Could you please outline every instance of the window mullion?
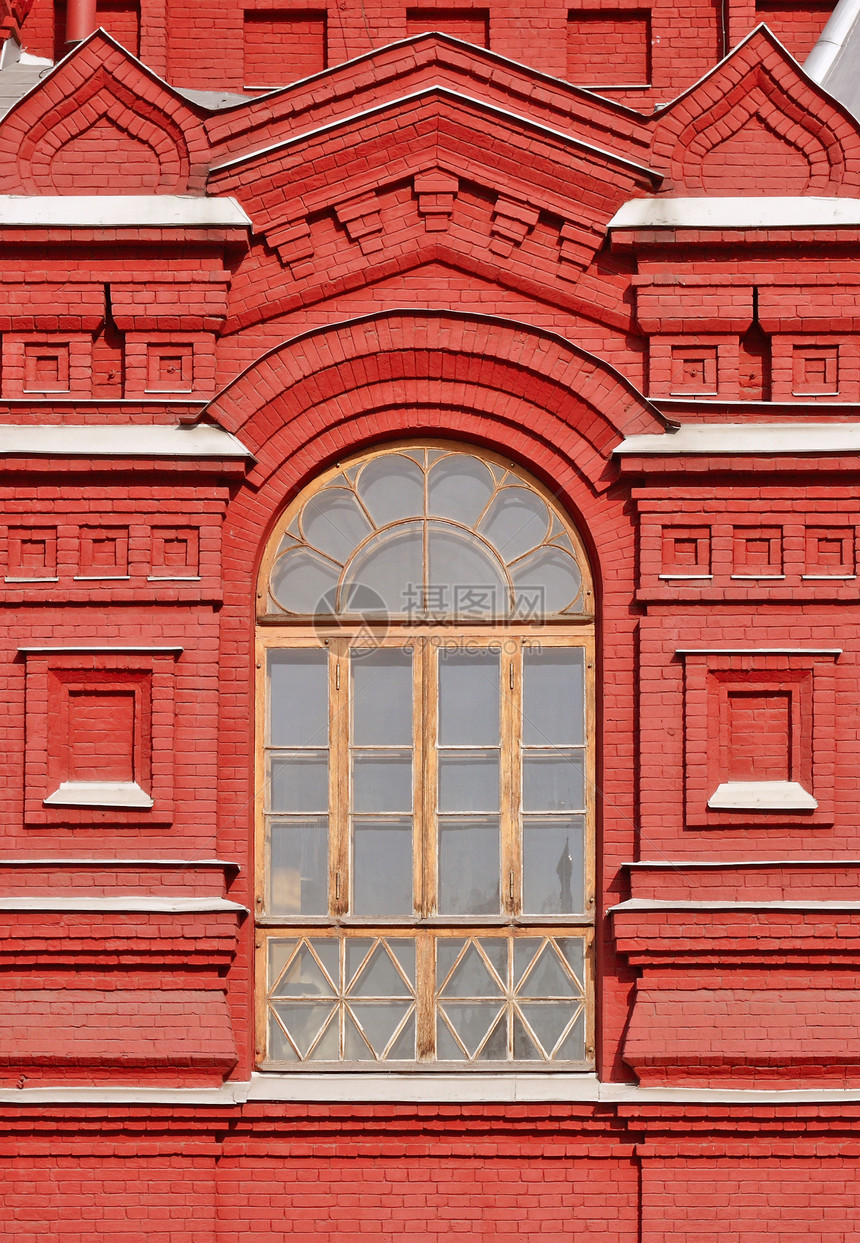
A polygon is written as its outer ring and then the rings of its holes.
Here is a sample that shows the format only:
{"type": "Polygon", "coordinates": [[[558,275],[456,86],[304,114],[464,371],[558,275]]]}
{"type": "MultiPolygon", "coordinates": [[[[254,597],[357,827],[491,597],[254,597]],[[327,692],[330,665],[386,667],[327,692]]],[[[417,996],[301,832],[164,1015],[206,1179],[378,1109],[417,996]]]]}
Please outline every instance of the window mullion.
{"type": "Polygon", "coordinates": [[[505,914],[514,915],[521,911],[522,905],[520,807],[521,795],[520,751],[522,678],[522,655],[521,644],[517,643],[514,652],[509,651],[513,644],[507,643],[501,661],[501,802],[500,806],[502,889],[502,907],[505,914]]]}
{"type": "Polygon", "coordinates": [[[435,976],[435,939],[432,933],[417,931],[416,936],[416,1056],[419,1061],[434,1061],[436,1056],[435,976]]]}
{"type": "Polygon", "coordinates": [[[437,738],[437,712],[438,686],[436,648],[432,643],[421,640],[416,648],[421,672],[420,719],[417,724],[416,735],[420,747],[422,768],[421,793],[421,834],[416,833],[416,846],[423,858],[420,914],[426,917],[434,914],[437,908],[438,885],[437,804],[438,771],[437,738]]]}
{"type": "Polygon", "coordinates": [[[329,644],[330,748],[330,818],[329,841],[329,909],[334,916],[345,914],[349,906],[350,880],[349,855],[350,767],[349,739],[350,727],[350,671],[347,641],[339,638],[329,644]]]}

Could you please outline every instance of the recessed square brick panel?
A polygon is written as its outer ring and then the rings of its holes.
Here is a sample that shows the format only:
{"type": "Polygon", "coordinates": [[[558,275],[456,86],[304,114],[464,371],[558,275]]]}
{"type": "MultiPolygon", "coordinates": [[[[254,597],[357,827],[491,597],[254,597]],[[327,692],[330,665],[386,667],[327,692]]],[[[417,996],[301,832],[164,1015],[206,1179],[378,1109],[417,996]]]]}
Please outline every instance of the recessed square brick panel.
{"type": "Polygon", "coordinates": [[[749,578],[768,577],[780,577],[783,572],[782,528],[748,527],[735,527],[733,533],[733,577],[749,578]]]}
{"type": "Polygon", "coordinates": [[[136,688],[123,688],[115,685],[101,688],[97,686],[80,686],[69,688],[64,704],[67,715],[68,754],[67,763],[68,780],[79,782],[135,782],[135,761],[140,748],[136,735],[136,688]]]}
{"type": "Polygon", "coordinates": [[[68,344],[45,345],[24,344],[24,378],[23,387],[25,392],[70,392],[70,348],[68,344]]]}
{"type": "Polygon", "coordinates": [[[651,41],[651,15],[648,9],[584,9],[569,11],[567,23],[566,75],[569,82],[585,86],[647,85],[650,81],[651,41]]]}
{"type": "Polygon", "coordinates": [[[2,371],[3,396],[13,397],[34,394],[69,393],[83,398],[92,395],[93,371],[93,337],[89,334],[16,333],[9,332],[3,334],[2,371]]]}
{"type": "Polygon", "coordinates": [[[324,9],[273,8],[246,10],[244,17],[244,81],[246,86],[261,88],[280,86],[322,71],[327,65],[327,17],[324,9]]]}
{"type": "Polygon", "coordinates": [[[128,574],[128,566],[129,530],[123,527],[85,527],[81,530],[78,578],[125,578],[128,574]]]}
{"type": "Polygon", "coordinates": [[[855,551],[855,528],[821,527],[808,527],[806,531],[805,552],[805,577],[833,577],[840,578],[853,576],[856,568],[855,551]]]}
{"type": "Polygon", "coordinates": [[[763,690],[736,688],[727,690],[724,703],[725,718],[724,733],[726,744],[725,774],[728,781],[737,782],[760,781],[792,781],[792,694],[784,689],[763,690]]]}
{"type": "Polygon", "coordinates": [[[55,579],[57,574],[57,532],[55,528],[43,527],[10,527],[7,532],[6,581],[21,580],[25,581],[42,579],[51,580],[55,579]]]}
{"type": "Polygon", "coordinates": [[[489,47],[489,11],[485,9],[477,9],[434,7],[416,7],[407,9],[406,16],[406,33],[409,37],[428,31],[437,31],[451,35],[482,47],[489,47]]]}
{"type": "Polygon", "coordinates": [[[792,353],[792,371],[793,393],[797,395],[836,395],[839,391],[839,346],[834,344],[821,345],[795,344],[792,353]]]}
{"type": "Polygon", "coordinates": [[[757,23],[765,23],[795,58],[802,62],[810,52],[821,33],[834,7],[834,0],[803,0],[799,3],[787,3],[783,0],[757,0],[755,7],[755,18],[757,23]]]}
{"type": "Polygon", "coordinates": [[[165,344],[149,345],[147,352],[147,392],[190,392],[193,387],[193,345],[189,344],[165,344]]]}
{"type": "Polygon", "coordinates": [[[698,347],[682,345],[673,347],[671,358],[671,389],[674,394],[715,394],[718,390],[718,352],[716,346],[702,346],[698,347]]]}
{"type": "Polygon", "coordinates": [[[152,532],[150,577],[155,578],[196,578],[199,573],[199,530],[194,527],[155,527],[152,532]]]}
{"type": "Polygon", "coordinates": [[[663,526],[662,535],[662,575],[672,577],[701,577],[710,575],[711,555],[711,532],[707,526],[663,526]]]}
{"type": "Polygon", "coordinates": [[[100,650],[24,649],[26,660],[25,819],[28,824],[130,823],[144,817],[155,824],[172,822],[173,766],[174,664],[180,649],[100,650]]]}
{"type": "Polygon", "coordinates": [[[686,823],[688,828],[738,828],[832,823],[835,762],[834,666],[839,651],[681,651],[684,667],[684,755],[686,823]]]}

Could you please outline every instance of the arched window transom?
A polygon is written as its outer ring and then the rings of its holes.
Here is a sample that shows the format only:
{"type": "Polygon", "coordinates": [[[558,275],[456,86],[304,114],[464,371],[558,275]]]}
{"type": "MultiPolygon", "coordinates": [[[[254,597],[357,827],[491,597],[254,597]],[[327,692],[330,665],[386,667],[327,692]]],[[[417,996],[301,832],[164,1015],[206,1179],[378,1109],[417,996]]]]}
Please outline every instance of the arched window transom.
{"type": "Polygon", "coordinates": [[[546,497],[505,464],[456,449],[421,447],[371,455],[332,475],[292,513],[279,538],[267,582],[269,611],[294,616],[308,615],[489,618],[513,620],[581,614],[586,609],[588,584],[583,582],[583,559],[575,534],[546,497]]]}

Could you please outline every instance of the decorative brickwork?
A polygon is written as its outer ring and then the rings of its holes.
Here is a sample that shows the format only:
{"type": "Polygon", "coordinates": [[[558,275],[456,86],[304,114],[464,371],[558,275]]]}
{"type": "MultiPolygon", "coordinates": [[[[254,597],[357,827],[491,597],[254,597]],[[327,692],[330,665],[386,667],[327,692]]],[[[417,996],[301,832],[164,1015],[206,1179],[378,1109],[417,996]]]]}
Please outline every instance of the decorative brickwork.
{"type": "MultiPolygon", "coordinates": [[[[602,0],[532,5],[290,5],[267,0],[98,0],[95,30],[51,68],[4,50],[0,128],[0,941],[0,1215],[17,1243],[57,1238],[166,1243],[334,1243],[518,1236],[531,1241],[847,1243],[857,1237],[860,939],[857,412],[860,401],[860,123],[797,66],[833,7],[822,3],[602,0]],[[573,613],[396,616],[316,588],[347,570],[346,553],[395,568],[426,601],[441,561],[473,596],[488,565],[500,576],[550,594],[577,574],[573,613]],[[500,713],[483,742],[443,742],[439,652],[491,654],[500,713]],[[359,742],[353,665],[368,654],[416,658],[403,738],[359,742]],[[459,834],[457,880],[476,865],[467,840],[484,842],[490,906],[452,913],[439,898],[443,832],[459,834]],[[438,764],[502,763],[487,814],[476,779],[454,829],[438,764]],[[404,856],[410,940],[374,902],[396,851],[404,856]],[[577,650],[578,684],[546,681],[532,695],[525,657],[577,650]],[[380,763],[387,809],[354,833],[361,761],[380,763]],[[269,652],[292,653],[297,677],[274,708],[262,694],[269,652]],[[283,609],[275,577],[289,563],[307,611],[283,609]],[[373,856],[359,902],[350,888],[356,840],[373,856]],[[290,903],[318,883],[324,899],[300,923],[290,903]],[[546,891],[532,909],[524,880],[536,875],[546,891]],[[395,785],[408,746],[413,777],[395,785]]],[[[6,0],[0,24],[32,57],[64,50],[68,5],[6,0]]],[[[373,729],[393,727],[399,701],[389,696],[373,729]]],[[[470,682],[459,715],[470,720],[480,696],[470,682]]]]}

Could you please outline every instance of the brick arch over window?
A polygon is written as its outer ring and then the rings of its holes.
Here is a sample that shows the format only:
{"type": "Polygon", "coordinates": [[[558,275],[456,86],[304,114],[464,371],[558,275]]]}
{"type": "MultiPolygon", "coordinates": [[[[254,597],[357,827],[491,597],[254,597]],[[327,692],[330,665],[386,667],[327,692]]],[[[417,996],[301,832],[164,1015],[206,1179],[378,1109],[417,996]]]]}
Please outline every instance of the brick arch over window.
{"type": "MultiPolygon", "coordinates": [[[[204,415],[235,431],[256,456],[256,464],[228,508],[223,545],[224,592],[222,637],[225,650],[247,651],[254,635],[254,595],[261,562],[277,521],[300,492],[330,468],[374,446],[420,440],[457,441],[499,455],[543,484],[583,537],[594,578],[596,611],[601,625],[598,756],[612,752],[613,764],[598,768],[597,780],[604,793],[598,891],[601,895],[634,849],[633,759],[627,722],[635,675],[635,619],[629,609],[634,590],[635,534],[628,503],[613,483],[612,448],[628,433],[666,430],[656,410],[610,367],[556,335],[499,318],[403,311],[337,324],[300,336],[267,354],[210,403],[204,415]]],[[[248,816],[255,790],[253,774],[243,760],[256,703],[245,663],[224,664],[220,730],[224,847],[242,856],[251,850],[248,816]]],[[[611,1014],[626,1013],[628,981],[619,975],[609,930],[601,927],[602,991],[611,1014]]],[[[252,1042],[242,1048],[243,1073],[251,1072],[252,1042]]],[[[600,1040],[608,1050],[620,1036],[607,1028],[600,1040]]]]}
{"type": "Polygon", "coordinates": [[[263,356],[215,398],[204,414],[240,436],[258,460],[251,480],[262,486],[271,473],[313,441],[325,444],[330,457],[344,444],[388,434],[445,434],[487,443],[488,419],[507,427],[510,448],[522,441],[524,461],[531,462],[536,442],[561,448],[596,492],[606,489],[615,477],[610,466],[611,451],[625,435],[666,430],[657,410],[612,367],[556,334],[497,317],[403,310],[343,322],[296,337],[263,356]]]}

